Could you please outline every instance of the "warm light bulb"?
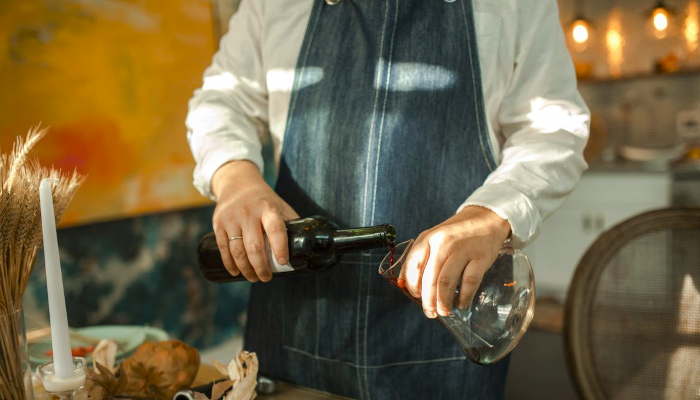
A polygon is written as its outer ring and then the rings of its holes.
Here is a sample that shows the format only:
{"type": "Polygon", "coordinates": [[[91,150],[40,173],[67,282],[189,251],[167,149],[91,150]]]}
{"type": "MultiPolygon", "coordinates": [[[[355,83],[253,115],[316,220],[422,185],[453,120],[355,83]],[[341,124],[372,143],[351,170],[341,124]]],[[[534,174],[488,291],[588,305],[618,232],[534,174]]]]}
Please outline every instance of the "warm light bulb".
{"type": "Polygon", "coordinates": [[[624,40],[620,32],[615,30],[610,30],[606,35],[606,43],[608,48],[612,51],[618,51],[622,48],[624,44],[624,40]]]}
{"type": "Polygon", "coordinates": [[[654,9],[652,16],[654,28],[658,31],[664,31],[668,28],[669,22],[669,14],[668,10],[664,7],[658,7],[654,9]]]}
{"type": "Polygon", "coordinates": [[[690,1],[687,6],[685,22],[683,32],[687,45],[687,49],[689,53],[693,53],[698,49],[700,42],[700,3],[697,1],[690,1]]]}
{"type": "Polygon", "coordinates": [[[622,75],[622,64],[624,60],[623,51],[625,45],[625,41],[622,29],[622,11],[618,8],[616,8],[610,13],[607,30],[605,37],[606,43],[606,47],[608,51],[608,61],[611,76],[618,77],[622,75]]]}
{"type": "Polygon", "coordinates": [[[584,43],[588,40],[589,36],[588,24],[582,20],[577,20],[573,25],[572,34],[573,32],[573,38],[575,42],[580,44],[584,43]]]}

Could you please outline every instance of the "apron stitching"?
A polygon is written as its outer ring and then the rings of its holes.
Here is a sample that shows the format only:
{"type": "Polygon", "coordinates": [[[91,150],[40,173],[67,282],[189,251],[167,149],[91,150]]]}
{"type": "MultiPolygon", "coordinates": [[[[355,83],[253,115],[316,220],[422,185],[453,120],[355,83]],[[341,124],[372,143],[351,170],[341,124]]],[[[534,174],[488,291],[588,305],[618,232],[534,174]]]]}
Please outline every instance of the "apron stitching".
{"type": "MultiPolygon", "coordinates": [[[[367,278],[367,288],[366,301],[365,308],[366,306],[365,318],[364,341],[364,360],[363,364],[366,368],[367,364],[367,337],[369,322],[369,313],[370,291],[370,286],[372,279],[367,278]]],[[[369,383],[367,373],[367,369],[365,369],[364,376],[367,394],[367,400],[371,399],[369,388],[369,383]]]]}
{"type": "Polygon", "coordinates": [[[378,369],[397,366],[412,365],[418,365],[436,363],[458,361],[466,361],[467,357],[452,357],[436,359],[390,363],[377,365],[359,365],[346,361],[329,358],[320,356],[316,356],[303,350],[290,346],[282,346],[285,350],[300,354],[307,357],[317,359],[315,360],[336,363],[341,363],[356,369],[378,369]]]}
{"type": "Polygon", "coordinates": [[[389,49],[387,70],[386,85],[379,132],[377,154],[375,165],[375,170],[373,194],[372,205],[372,213],[370,225],[374,225],[375,210],[376,196],[377,192],[378,170],[381,147],[381,142],[383,135],[383,130],[387,104],[388,100],[389,88],[391,76],[391,67],[393,59],[393,48],[397,26],[398,16],[399,1],[396,0],[396,6],[395,15],[389,49]]]}
{"type": "Polygon", "coordinates": [[[318,355],[319,346],[320,338],[320,302],[318,301],[319,297],[319,287],[318,289],[319,283],[318,276],[316,276],[316,283],[315,281],[316,287],[316,302],[315,300],[316,308],[316,341],[315,354],[318,355]]]}
{"type": "MultiPolygon", "coordinates": [[[[478,98],[477,90],[481,89],[481,82],[476,82],[476,73],[471,73],[474,91],[473,92],[476,109],[476,119],[478,130],[479,143],[487,165],[491,172],[494,170],[484,145],[483,137],[483,130],[481,118],[482,117],[480,104],[478,98]]],[[[467,39],[471,44],[471,37],[464,2],[461,2],[461,8],[466,30],[467,39]]],[[[469,54],[469,60],[472,71],[476,71],[473,61],[472,46],[467,46],[469,54]]]]}
{"type": "MultiPolygon", "coordinates": [[[[367,203],[370,163],[371,145],[375,127],[376,114],[380,91],[377,89],[374,102],[368,145],[365,178],[365,187],[363,203],[363,213],[362,222],[366,221],[367,203]]],[[[380,42],[379,57],[379,63],[377,69],[377,74],[375,80],[375,87],[379,89],[383,70],[383,64],[382,60],[384,45],[384,41],[386,30],[386,26],[388,18],[388,0],[385,0],[385,11],[382,34],[380,42]]]]}
{"type": "MultiPolygon", "coordinates": [[[[282,300],[281,304],[282,312],[282,340],[283,346],[287,341],[286,328],[286,324],[285,322],[287,313],[286,312],[286,302],[282,300]]],[[[282,287],[282,293],[284,294],[286,291],[286,282],[285,284],[283,280],[282,287]]],[[[248,325],[247,322],[246,325],[248,325]]]]}
{"type": "MultiPolygon", "coordinates": [[[[320,7],[316,7],[317,11],[315,15],[311,15],[310,18],[315,17],[312,25],[310,29],[310,35],[309,42],[305,50],[304,57],[302,65],[303,65],[298,77],[295,77],[296,81],[295,84],[296,88],[293,92],[293,98],[287,120],[290,121],[292,116],[293,116],[296,105],[296,101],[298,97],[298,90],[301,85],[311,47],[311,43],[313,39],[319,19],[321,10],[320,7]]],[[[286,328],[286,324],[285,322],[286,318],[282,318],[282,332],[285,336],[286,328]]],[[[282,302],[282,311],[283,315],[286,315],[286,309],[285,302],[282,302]]],[[[283,141],[283,148],[279,155],[283,154],[284,150],[288,141],[283,141]]],[[[289,123],[287,123],[287,130],[289,127],[289,123]]]]}
{"type": "MultiPolygon", "coordinates": [[[[376,119],[377,108],[380,92],[379,88],[382,79],[383,71],[382,59],[388,18],[389,8],[388,0],[385,0],[385,10],[379,53],[379,63],[375,80],[375,86],[377,89],[375,96],[368,144],[365,177],[365,188],[363,202],[363,215],[362,220],[366,222],[368,192],[371,150],[371,145],[374,134],[376,119]]],[[[356,327],[356,363],[360,364],[359,342],[360,332],[360,322],[361,286],[364,267],[364,261],[361,259],[360,284],[358,292],[357,324],[356,327]]],[[[365,396],[362,388],[363,384],[359,369],[357,369],[357,375],[361,398],[364,400],[365,396]]],[[[365,362],[366,364],[367,343],[365,335],[364,350],[365,362]]],[[[369,387],[365,373],[365,383],[366,389],[369,393],[369,387]]],[[[369,293],[367,293],[367,302],[369,297],[369,293]]],[[[367,330],[365,325],[365,334],[367,330]]]]}
{"type": "Polygon", "coordinates": [[[458,361],[466,361],[468,358],[461,356],[463,357],[453,357],[437,359],[426,360],[416,361],[411,361],[391,363],[373,366],[364,366],[364,368],[369,369],[379,369],[388,367],[408,365],[415,365],[435,363],[443,362],[458,361]]]}
{"type": "MultiPolygon", "coordinates": [[[[316,288],[316,302],[315,300],[316,308],[316,340],[315,353],[317,357],[319,352],[320,336],[320,316],[319,285],[319,278],[317,274],[315,281],[316,280],[315,284],[316,288]]],[[[320,366],[318,362],[315,363],[316,371],[316,387],[320,387],[319,376],[320,378],[320,366]]]]}
{"type": "MultiPolygon", "coordinates": [[[[377,149],[377,154],[375,158],[375,167],[374,184],[372,192],[372,205],[371,224],[374,224],[377,189],[378,173],[379,162],[381,155],[381,143],[383,135],[383,130],[391,76],[391,71],[393,52],[393,48],[398,22],[399,4],[399,0],[395,0],[394,21],[390,40],[389,51],[387,59],[386,80],[386,84],[379,128],[378,142],[377,149]]],[[[369,316],[370,293],[371,281],[368,276],[366,300],[364,343],[364,361],[363,365],[367,367],[367,360],[369,316]]],[[[364,368],[364,375],[365,383],[367,394],[367,400],[371,400],[371,394],[369,390],[368,369],[364,368]]]]}
{"type": "MultiPolygon", "coordinates": [[[[291,106],[288,115],[287,120],[291,121],[296,107],[296,103],[298,98],[298,93],[301,86],[306,68],[308,58],[317,26],[320,19],[321,7],[318,7],[315,16],[314,14],[315,19],[311,28],[309,40],[305,51],[301,70],[299,74],[298,78],[295,83],[295,87],[292,93],[294,93],[291,106]]],[[[287,124],[287,129],[289,128],[289,124],[287,124]]]]}
{"type": "MultiPolygon", "coordinates": [[[[359,363],[359,334],[361,302],[362,279],[363,271],[363,263],[362,259],[359,260],[360,266],[360,273],[358,281],[358,295],[357,306],[356,315],[357,313],[356,322],[356,363],[360,364],[359,363]]],[[[359,386],[359,392],[361,396],[361,399],[364,399],[364,394],[362,390],[362,381],[359,369],[356,369],[356,373],[359,386]]]]}

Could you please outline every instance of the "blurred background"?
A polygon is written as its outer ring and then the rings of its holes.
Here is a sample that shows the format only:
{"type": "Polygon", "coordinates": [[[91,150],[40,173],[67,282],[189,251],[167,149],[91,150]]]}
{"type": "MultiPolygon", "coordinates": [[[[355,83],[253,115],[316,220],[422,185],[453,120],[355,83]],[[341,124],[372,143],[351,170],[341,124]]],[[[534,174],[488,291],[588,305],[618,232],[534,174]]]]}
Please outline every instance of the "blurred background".
{"type": "MultiPolygon", "coordinates": [[[[211,230],[212,203],[192,189],[193,162],[187,145],[184,124],[188,99],[198,86],[238,0],[26,0],[0,2],[0,149],[8,150],[17,137],[39,123],[52,129],[36,150],[42,163],[89,176],[68,210],[58,233],[71,327],[114,324],[155,326],[215,356],[239,345],[249,288],[247,284],[211,285],[202,280],[194,259],[199,238],[211,230]]],[[[566,205],[545,223],[540,238],[526,250],[532,259],[538,287],[538,311],[534,326],[514,353],[508,387],[509,398],[577,398],[564,358],[563,308],[575,269],[587,249],[599,236],[628,218],[652,209],[700,204],[700,3],[696,0],[559,0],[561,22],[578,75],[580,91],[593,112],[591,138],[585,153],[591,167],[566,205]],[[543,367],[532,370],[533,361],[543,367]]],[[[48,314],[41,254],[23,303],[29,327],[47,325],[48,314]]],[[[274,168],[266,168],[266,178],[274,176],[274,168]]]]}
{"type": "MultiPolygon", "coordinates": [[[[165,330],[171,335],[203,349],[239,334],[248,292],[247,285],[212,285],[204,282],[194,261],[199,238],[211,230],[212,203],[192,187],[193,160],[186,141],[184,121],[188,100],[200,82],[238,1],[219,3],[207,0],[180,0],[169,2],[117,0],[33,0],[0,2],[0,110],[0,149],[9,150],[16,137],[40,123],[51,130],[35,149],[42,164],[81,172],[88,177],[67,211],[59,228],[59,240],[71,326],[148,324],[165,330]]],[[[24,303],[29,327],[48,325],[46,290],[41,251],[24,303]]]]}

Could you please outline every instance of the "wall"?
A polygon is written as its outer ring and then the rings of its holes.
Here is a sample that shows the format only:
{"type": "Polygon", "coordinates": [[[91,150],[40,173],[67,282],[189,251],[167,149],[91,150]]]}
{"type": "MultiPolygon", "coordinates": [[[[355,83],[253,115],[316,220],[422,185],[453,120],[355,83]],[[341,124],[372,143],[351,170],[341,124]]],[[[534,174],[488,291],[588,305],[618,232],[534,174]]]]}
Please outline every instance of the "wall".
{"type": "Polygon", "coordinates": [[[21,1],[0,1],[0,123],[0,147],[7,149],[18,135],[24,135],[29,128],[40,123],[51,128],[49,135],[36,146],[36,153],[44,165],[87,174],[88,178],[66,213],[62,223],[74,225],[172,209],[208,204],[191,186],[193,162],[186,139],[184,122],[189,98],[202,81],[202,72],[209,64],[215,48],[214,20],[209,0],[140,1],[118,0],[25,0],[21,1]]]}
{"type": "MultiPolygon", "coordinates": [[[[246,283],[215,285],[204,281],[195,263],[196,247],[201,236],[211,231],[212,204],[190,208],[197,204],[211,204],[194,190],[191,183],[193,163],[185,138],[184,122],[189,96],[200,83],[228,17],[236,9],[238,1],[179,0],[176,4],[147,1],[136,4],[124,1],[102,2],[64,0],[55,2],[0,3],[0,81],[11,85],[13,96],[3,96],[0,102],[0,144],[5,149],[20,132],[16,130],[41,121],[54,126],[47,137],[38,145],[37,154],[42,162],[70,170],[75,166],[89,177],[72,204],[58,235],[70,327],[119,324],[161,327],[171,335],[202,349],[241,335],[250,285],[246,283]]],[[[24,300],[28,328],[48,326],[48,311],[43,255],[40,251],[24,300]]],[[[274,179],[274,168],[267,168],[266,179],[274,179]]],[[[269,145],[263,149],[268,160],[272,157],[269,145]]]]}

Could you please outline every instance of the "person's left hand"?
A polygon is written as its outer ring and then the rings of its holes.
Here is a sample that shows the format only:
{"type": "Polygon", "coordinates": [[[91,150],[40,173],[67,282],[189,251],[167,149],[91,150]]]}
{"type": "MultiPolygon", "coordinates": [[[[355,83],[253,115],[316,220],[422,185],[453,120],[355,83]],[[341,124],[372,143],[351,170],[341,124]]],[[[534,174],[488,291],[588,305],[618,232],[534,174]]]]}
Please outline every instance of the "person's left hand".
{"type": "Polygon", "coordinates": [[[450,315],[457,285],[461,286],[456,306],[461,309],[466,308],[475,294],[485,273],[497,258],[499,249],[511,233],[510,223],[488,209],[476,206],[469,206],[444,222],[420,234],[407,257],[402,275],[406,281],[409,293],[416,298],[421,298],[424,312],[427,317],[434,318],[438,315],[445,316],[450,315]]]}

